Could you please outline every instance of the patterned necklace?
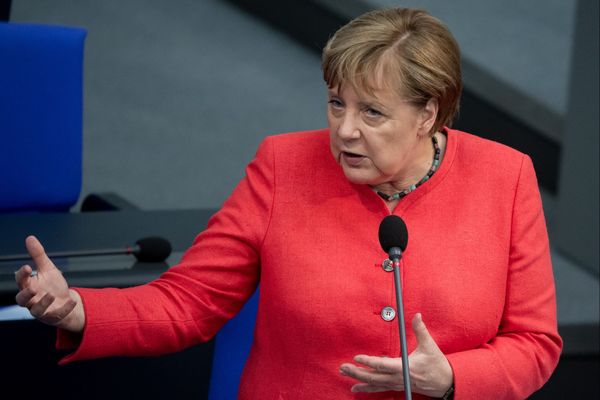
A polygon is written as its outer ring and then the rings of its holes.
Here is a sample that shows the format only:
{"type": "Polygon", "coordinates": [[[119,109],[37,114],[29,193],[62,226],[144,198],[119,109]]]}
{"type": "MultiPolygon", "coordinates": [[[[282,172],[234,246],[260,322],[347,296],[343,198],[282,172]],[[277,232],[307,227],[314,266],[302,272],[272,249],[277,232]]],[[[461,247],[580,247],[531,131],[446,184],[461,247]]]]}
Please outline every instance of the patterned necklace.
{"type": "Polygon", "coordinates": [[[425,176],[417,183],[412,185],[406,189],[400,192],[395,193],[391,195],[378,191],[375,192],[387,202],[398,200],[404,197],[408,194],[413,191],[425,182],[430,179],[438,168],[440,164],[440,155],[441,151],[437,140],[435,136],[431,137],[433,144],[434,150],[434,154],[433,161],[431,167],[425,176]]]}

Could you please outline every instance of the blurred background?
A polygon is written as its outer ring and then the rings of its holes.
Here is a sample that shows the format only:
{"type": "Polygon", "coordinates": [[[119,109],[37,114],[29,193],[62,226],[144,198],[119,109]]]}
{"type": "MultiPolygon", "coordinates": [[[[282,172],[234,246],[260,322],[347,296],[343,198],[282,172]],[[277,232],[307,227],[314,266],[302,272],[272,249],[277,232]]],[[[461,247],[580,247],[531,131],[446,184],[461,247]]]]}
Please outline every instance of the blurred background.
{"type": "Polygon", "coordinates": [[[82,27],[89,32],[85,43],[83,188],[80,199],[93,192],[115,192],[144,210],[218,208],[240,179],[265,135],[325,127],[326,94],[320,70],[320,50],[329,36],[348,20],[372,8],[395,6],[421,7],[448,24],[462,48],[465,91],[456,127],[509,145],[532,155],[540,183],[551,242],[557,288],[559,321],[565,340],[565,352],[554,381],[570,393],[597,394],[599,297],[598,220],[598,132],[598,2],[594,0],[455,0],[451,1],[317,0],[270,1],[266,0],[104,0],[0,0],[0,18],[14,22],[43,23],[82,27]],[[577,390],[572,382],[594,376],[577,390]]]}

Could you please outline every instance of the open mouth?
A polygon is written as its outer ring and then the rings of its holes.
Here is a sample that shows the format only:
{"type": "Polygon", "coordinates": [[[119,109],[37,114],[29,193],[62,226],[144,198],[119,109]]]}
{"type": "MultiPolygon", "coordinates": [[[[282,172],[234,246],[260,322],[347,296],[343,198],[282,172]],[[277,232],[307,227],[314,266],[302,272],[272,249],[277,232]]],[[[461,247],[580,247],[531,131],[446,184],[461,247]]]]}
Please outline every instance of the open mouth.
{"type": "Polygon", "coordinates": [[[355,166],[359,166],[365,158],[365,156],[355,153],[344,151],[341,154],[342,158],[346,164],[353,167],[355,166]]]}
{"type": "Polygon", "coordinates": [[[342,153],[345,157],[356,158],[360,158],[365,157],[359,154],[345,151],[344,151],[342,153]]]}

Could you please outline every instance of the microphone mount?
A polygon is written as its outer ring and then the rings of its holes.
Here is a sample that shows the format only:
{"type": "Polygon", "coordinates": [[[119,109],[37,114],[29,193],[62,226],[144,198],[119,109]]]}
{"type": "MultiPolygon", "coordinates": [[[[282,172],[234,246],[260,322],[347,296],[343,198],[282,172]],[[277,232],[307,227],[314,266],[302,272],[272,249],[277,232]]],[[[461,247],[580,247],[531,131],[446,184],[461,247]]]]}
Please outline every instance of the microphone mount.
{"type": "Polygon", "coordinates": [[[400,260],[408,242],[408,233],[405,222],[399,217],[394,215],[389,215],[382,220],[379,229],[379,240],[382,248],[393,262],[393,271],[395,287],[395,293],[397,309],[400,341],[405,397],[406,400],[412,400],[411,386],[405,324],[404,307],[403,303],[402,288],[400,277],[400,260]]]}

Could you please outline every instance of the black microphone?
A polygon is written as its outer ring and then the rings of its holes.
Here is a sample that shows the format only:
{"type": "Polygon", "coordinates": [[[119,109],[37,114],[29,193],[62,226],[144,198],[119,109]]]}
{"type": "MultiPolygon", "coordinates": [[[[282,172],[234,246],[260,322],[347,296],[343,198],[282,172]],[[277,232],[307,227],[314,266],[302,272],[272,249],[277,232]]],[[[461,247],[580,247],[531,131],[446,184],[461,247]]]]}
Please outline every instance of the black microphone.
{"type": "Polygon", "coordinates": [[[405,223],[400,217],[393,215],[389,215],[382,220],[379,227],[379,240],[382,248],[393,262],[394,270],[394,277],[396,293],[396,301],[398,313],[398,319],[403,369],[403,374],[405,393],[406,400],[412,400],[408,356],[404,315],[404,310],[402,298],[402,290],[399,271],[400,267],[400,259],[407,246],[408,240],[408,231],[405,223]]]}
{"type": "Polygon", "coordinates": [[[408,233],[406,225],[402,219],[395,215],[389,215],[382,220],[379,229],[379,239],[381,246],[385,252],[389,254],[391,260],[395,261],[400,259],[403,251],[405,250],[408,242],[408,233]]]}
{"type": "MultiPolygon", "coordinates": [[[[169,241],[161,237],[147,237],[137,240],[133,246],[128,246],[124,248],[101,249],[93,250],[81,250],[58,252],[53,252],[47,253],[48,258],[80,257],[110,255],[124,255],[131,254],[135,256],[138,261],[145,262],[163,262],[170,254],[172,249],[169,241]]],[[[15,255],[8,255],[0,256],[0,262],[9,261],[23,261],[32,259],[29,254],[19,254],[15,255]]]]}

